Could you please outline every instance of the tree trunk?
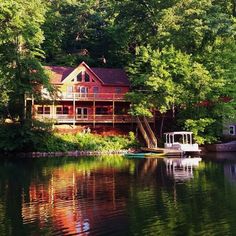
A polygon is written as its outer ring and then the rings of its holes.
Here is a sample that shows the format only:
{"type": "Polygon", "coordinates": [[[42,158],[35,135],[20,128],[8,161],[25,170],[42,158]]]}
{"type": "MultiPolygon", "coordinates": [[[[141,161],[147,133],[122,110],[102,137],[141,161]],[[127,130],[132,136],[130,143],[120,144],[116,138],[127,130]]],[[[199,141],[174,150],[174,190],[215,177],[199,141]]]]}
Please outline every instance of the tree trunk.
{"type": "Polygon", "coordinates": [[[161,120],[160,133],[160,137],[162,137],[163,130],[164,122],[165,115],[163,113],[161,116],[161,120]]]}

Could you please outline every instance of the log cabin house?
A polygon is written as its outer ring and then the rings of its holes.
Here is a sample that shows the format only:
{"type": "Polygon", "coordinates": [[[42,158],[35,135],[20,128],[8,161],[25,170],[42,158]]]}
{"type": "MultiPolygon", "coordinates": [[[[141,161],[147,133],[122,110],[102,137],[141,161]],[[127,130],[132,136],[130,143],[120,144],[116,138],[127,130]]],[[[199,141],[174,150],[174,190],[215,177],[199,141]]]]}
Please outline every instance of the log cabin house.
{"type": "Polygon", "coordinates": [[[106,123],[114,125],[120,123],[132,123],[135,119],[127,113],[130,107],[130,103],[125,100],[125,94],[129,91],[130,83],[124,70],[120,69],[96,68],[91,68],[83,61],[77,68],[53,66],[46,66],[46,68],[50,74],[50,81],[58,90],[58,95],[55,100],[47,96],[47,91],[42,90],[44,99],[42,102],[34,102],[33,107],[33,117],[40,120],[47,118],[55,119],[56,123],[61,124],[94,124],[102,124],[106,123]]]}
{"type": "Polygon", "coordinates": [[[131,128],[131,124],[137,125],[148,147],[157,147],[157,141],[154,133],[149,123],[155,124],[154,123],[155,118],[135,117],[129,114],[130,102],[126,101],[125,94],[130,90],[130,83],[124,69],[96,68],[91,68],[83,61],[77,68],[53,66],[47,66],[46,68],[50,73],[50,82],[56,87],[57,95],[53,99],[46,90],[42,89],[42,101],[37,102],[32,99],[33,117],[38,120],[53,119],[58,124],[67,124],[93,126],[94,128],[97,124],[104,125],[110,125],[114,126],[119,124],[131,128]]]}

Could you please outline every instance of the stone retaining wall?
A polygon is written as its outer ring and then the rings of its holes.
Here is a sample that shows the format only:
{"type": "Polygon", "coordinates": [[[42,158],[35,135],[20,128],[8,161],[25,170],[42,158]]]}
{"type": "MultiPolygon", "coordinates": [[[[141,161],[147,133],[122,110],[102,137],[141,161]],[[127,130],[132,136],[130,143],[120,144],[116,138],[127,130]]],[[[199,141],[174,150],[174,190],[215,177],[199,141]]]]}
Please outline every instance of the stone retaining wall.
{"type": "Polygon", "coordinates": [[[95,156],[108,155],[119,154],[123,154],[128,153],[128,150],[119,150],[115,151],[77,151],[59,152],[38,152],[22,153],[18,153],[17,156],[22,157],[30,157],[34,158],[45,157],[65,157],[65,156],[69,157],[73,157],[90,156],[95,156]]]}

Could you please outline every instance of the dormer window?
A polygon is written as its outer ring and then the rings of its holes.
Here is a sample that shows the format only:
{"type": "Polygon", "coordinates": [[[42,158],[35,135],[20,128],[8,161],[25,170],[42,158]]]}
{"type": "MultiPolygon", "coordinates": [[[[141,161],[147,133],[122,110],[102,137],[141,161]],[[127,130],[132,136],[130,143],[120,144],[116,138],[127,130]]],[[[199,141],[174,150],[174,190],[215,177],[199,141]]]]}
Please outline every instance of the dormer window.
{"type": "Polygon", "coordinates": [[[80,72],[77,76],[77,82],[82,82],[82,72],[80,72]]]}
{"type": "Polygon", "coordinates": [[[84,81],[86,82],[90,82],[90,78],[88,74],[85,72],[85,76],[84,81]]]}

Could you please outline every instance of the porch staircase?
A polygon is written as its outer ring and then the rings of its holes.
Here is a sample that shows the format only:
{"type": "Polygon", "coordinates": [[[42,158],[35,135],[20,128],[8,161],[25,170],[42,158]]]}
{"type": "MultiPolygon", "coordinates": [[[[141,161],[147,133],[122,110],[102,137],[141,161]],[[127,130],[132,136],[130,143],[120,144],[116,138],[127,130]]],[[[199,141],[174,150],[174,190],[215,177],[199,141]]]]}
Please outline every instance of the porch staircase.
{"type": "Polygon", "coordinates": [[[157,140],[153,131],[148,122],[146,117],[137,117],[137,124],[140,131],[145,141],[148,148],[157,148],[157,140]]]}

